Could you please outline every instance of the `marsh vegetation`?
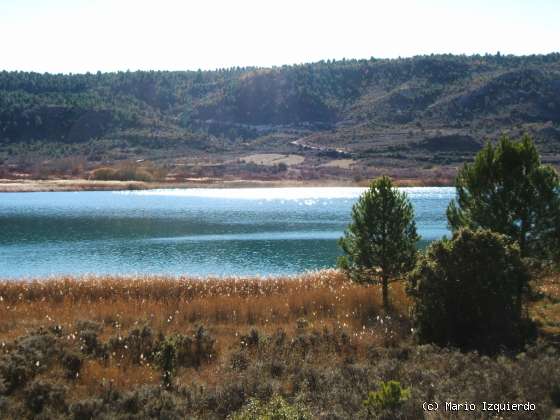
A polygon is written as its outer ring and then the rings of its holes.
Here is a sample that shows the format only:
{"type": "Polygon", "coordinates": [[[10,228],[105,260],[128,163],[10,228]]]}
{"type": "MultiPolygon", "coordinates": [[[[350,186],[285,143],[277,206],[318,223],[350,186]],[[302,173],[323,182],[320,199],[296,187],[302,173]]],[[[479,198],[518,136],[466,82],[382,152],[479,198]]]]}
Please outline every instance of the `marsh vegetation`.
{"type": "MultiPolygon", "coordinates": [[[[250,414],[282,409],[287,413],[303,413],[314,418],[370,418],[372,410],[362,403],[385,382],[396,381],[411,395],[399,404],[374,411],[376,416],[386,418],[423,418],[422,402],[430,400],[469,401],[529,401],[536,404],[536,411],[513,413],[512,418],[546,418],[554,415],[560,403],[560,357],[556,341],[560,330],[560,292],[557,275],[544,276],[534,286],[540,297],[529,304],[530,315],[539,325],[539,340],[519,351],[506,351],[494,356],[431,345],[417,345],[408,312],[410,302],[401,283],[390,284],[393,313],[383,311],[380,286],[354,283],[339,271],[329,270],[294,277],[206,279],[148,277],[126,278],[62,278],[31,282],[0,282],[0,413],[2,418],[223,418],[229,415],[253,419],[250,414]]],[[[459,413],[457,418],[472,418],[470,413],[459,413]]]]}

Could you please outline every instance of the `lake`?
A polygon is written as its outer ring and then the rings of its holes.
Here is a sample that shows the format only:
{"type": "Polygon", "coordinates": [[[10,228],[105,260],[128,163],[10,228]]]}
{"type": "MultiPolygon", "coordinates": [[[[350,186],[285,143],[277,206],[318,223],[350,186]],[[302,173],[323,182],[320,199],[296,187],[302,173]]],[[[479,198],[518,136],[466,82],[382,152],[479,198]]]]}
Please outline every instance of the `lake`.
{"type": "MultiPolygon", "coordinates": [[[[80,192],[0,193],[0,278],[38,277],[59,274],[119,274],[260,275],[293,274],[309,270],[333,267],[340,252],[337,241],[350,219],[351,208],[364,188],[251,188],[247,189],[201,189],[80,192]]],[[[451,187],[427,187],[423,188],[405,188],[415,208],[418,229],[424,243],[449,234],[444,211],[456,192],[451,187]]]]}

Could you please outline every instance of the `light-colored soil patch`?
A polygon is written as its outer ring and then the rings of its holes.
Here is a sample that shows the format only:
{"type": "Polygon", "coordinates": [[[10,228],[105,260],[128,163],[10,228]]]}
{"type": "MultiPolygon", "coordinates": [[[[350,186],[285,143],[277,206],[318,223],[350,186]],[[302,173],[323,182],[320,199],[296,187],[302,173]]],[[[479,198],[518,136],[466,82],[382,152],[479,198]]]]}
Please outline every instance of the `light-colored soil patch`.
{"type": "Polygon", "coordinates": [[[279,165],[277,164],[283,163],[289,166],[301,164],[305,159],[303,156],[296,155],[290,154],[291,155],[277,154],[254,154],[241,158],[242,161],[246,163],[252,163],[260,165],[269,166],[279,165]]]}
{"type": "Polygon", "coordinates": [[[336,159],[320,166],[327,167],[335,167],[344,169],[348,169],[353,165],[356,163],[353,159],[336,159]]]}
{"type": "Polygon", "coordinates": [[[66,179],[64,180],[0,180],[0,192],[28,192],[51,191],[77,191],[100,190],[117,190],[140,189],[144,189],[153,183],[148,183],[136,181],[100,181],[80,179],[66,179]]]}
{"type": "MultiPolygon", "coordinates": [[[[269,180],[243,179],[226,179],[202,177],[203,178],[188,178],[183,182],[149,182],[127,181],[97,181],[81,179],[65,180],[14,180],[0,179],[0,192],[37,192],[60,191],[88,191],[121,190],[164,189],[187,188],[236,188],[315,187],[363,187],[369,185],[369,180],[356,181],[348,179],[297,180],[291,179],[269,180]]],[[[453,185],[450,178],[446,184],[430,178],[428,179],[393,179],[396,186],[434,186],[453,185]]]]}

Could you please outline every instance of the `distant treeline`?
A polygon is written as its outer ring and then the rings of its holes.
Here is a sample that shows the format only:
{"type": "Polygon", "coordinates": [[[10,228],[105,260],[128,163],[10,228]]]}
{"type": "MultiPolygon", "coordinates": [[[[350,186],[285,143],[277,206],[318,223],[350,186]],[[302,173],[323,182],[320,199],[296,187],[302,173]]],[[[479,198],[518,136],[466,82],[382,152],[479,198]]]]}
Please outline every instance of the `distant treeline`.
{"type": "MultiPolygon", "coordinates": [[[[345,120],[384,123],[401,123],[431,120],[444,124],[476,118],[489,111],[502,117],[506,111],[508,121],[560,121],[560,53],[545,55],[519,56],[485,55],[465,56],[437,55],[398,59],[378,59],[322,61],[316,63],[268,68],[233,68],[210,71],[148,71],[84,74],[46,74],[23,72],[0,72],[0,141],[5,142],[35,140],[81,141],[105,136],[116,128],[132,128],[142,126],[160,126],[191,130],[211,121],[245,125],[328,125],[345,120]]],[[[222,134],[243,137],[253,134],[230,125],[222,134]]]]}

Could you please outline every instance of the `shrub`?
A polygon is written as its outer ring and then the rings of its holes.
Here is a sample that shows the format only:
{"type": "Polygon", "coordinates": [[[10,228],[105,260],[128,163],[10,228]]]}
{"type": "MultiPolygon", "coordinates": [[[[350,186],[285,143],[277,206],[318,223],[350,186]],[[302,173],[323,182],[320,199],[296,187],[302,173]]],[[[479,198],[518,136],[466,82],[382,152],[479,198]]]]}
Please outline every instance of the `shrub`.
{"type": "Polygon", "coordinates": [[[126,337],[111,337],[108,343],[108,348],[110,352],[119,352],[124,356],[128,357],[134,364],[139,364],[146,360],[152,360],[156,347],[156,339],[150,327],[148,326],[144,326],[141,328],[133,328],[126,337]]]}
{"type": "Polygon", "coordinates": [[[249,359],[245,351],[243,350],[238,350],[240,351],[233,352],[230,357],[230,365],[232,369],[238,371],[242,371],[246,370],[249,365],[249,359]]]}
{"type": "Polygon", "coordinates": [[[497,351],[500,346],[520,346],[523,342],[523,332],[524,322],[522,310],[523,296],[529,291],[527,270],[523,264],[518,246],[510,244],[505,236],[485,230],[461,230],[455,233],[452,240],[445,239],[431,244],[410,275],[408,291],[414,299],[413,317],[420,341],[491,352],[497,351]]]}
{"type": "Polygon", "coordinates": [[[346,255],[339,259],[338,265],[347,272],[353,280],[358,282],[373,283],[380,279],[382,284],[383,306],[387,310],[389,305],[388,298],[388,284],[389,280],[405,273],[413,266],[416,258],[416,244],[419,239],[414,220],[414,210],[405,193],[393,188],[391,180],[386,176],[373,181],[369,189],[362,195],[352,209],[352,220],[339,244],[346,255]]]}
{"type": "Polygon", "coordinates": [[[86,354],[91,355],[102,355],[104,351],[102,343],[98,340],[98,333],[102,330],[101,325],[95,322],[90,321],[86,320],[78,320],[76,323],[76,328],[77,334],[81,344],[81,351],[86,354]]]}
{"type": "Polygon", "coordinates": [[[304,331],[309,325],[309,323],[307,319],[303,318],[300,318],[296,320],[296,326],[298,331],[304,331]]]}
{"type": "Polygon", "coordinates": [[[410,398],[410,390],[402,387],[398,381],[391,380],[391,381],[381,383],[376,392],[370,391],[366,400],[362,401],[369,415],[385,410],[395,410],[401,406],[406,401],[410,398]]]}
{"type": "Polygon", "coordinates": [[[283,172],[287,171],[288,167],[287,163],[281,162],[277,165],[277,169],[279,172],[283,172]]]}
{"type": "Polygon", "coordinates": [[[97,399],[93,398],[79,401],[74,403],[70,405],[70,411],[72,415],[74,420],[90,420],[97,417],[102,412],[103,408],[103,402],[101,399],[97,399]]]}
{"type": "Polygon", "coordinates": [[[159,344],[159,348],[155,355],[155,362],[162,370],[162,381],[167,388],[171,385],[172,378],[177,367],[177,356],[179,343],[183,341],[183,336],[178,335],[171,338],[167,338],[159,344]]]}
{"type": "Polygon", "coordinates": [[[3,386],[3,393],[9,394],[25,384],[29,378],[33,377],[34,374],[33,369],[26,357],[19,354],[14,354],[3,358],[0,362],[0,377],[2,378],[3,386]]]}
{"type": "Polygon", "coordinates": [[[275,396],[265,403],[253,398],[238,412],[228,417],[228,419],[235,420],[259,420],[263,419],[280,420],[302,420],[311,419],[312,417],[307,408],[300,404],[290,404],[284,400],[281,396],[275,396]]]}
{"type": "Polygon", "coordinates": [[[0,358],[0,375],[3,379],[6,394],[9,394],[22,387],[37,374],[41,372],[47,368],[47,364],[58,355],[59,349],[54,338],[49,334],[43,331],[39,331],[18,340],[14,349],[0,358]]]}
{"type": "Polygon", "coordinates": [[[25,403],[26,405],[32,413],[37,414],[41,412],[45,406],[49,406],[58,411],[64,411],[66,408],[65,399],[65,389],[63,386],[45,381],[41,379],[37,379],[30,383],[25,390],[25,403]]]}
{"type": "Polygon", "coordinates": [[[282,376],[282,375],[286,370],[286,365],[283,361],[279,360],[272,360],[269,365],[269,369],[270,373],[271,376],[277,378],[282,376]]]}
{"type": "Polygon", "coordinates": [[[103,352],[103,347],[102,343],[98,339],[98,332],[91,330],[86,330],[79,333],[79,339],[82,344],[81,349],[85,354],[94,355],[101,355],[103,352]]]}
{"type": "Polygon", "coordinates": [[[140,165],[131,163],[124,164],[116,168],[103,167],[95,169],[91,173],[91,179],[98,180],[109,180],[132,181],[150,182],[164,179],[166,175],[166,170],[156,166],[149,162],[145,162],[140,165]]]}
{"type": "Polygon", "coordinates": [[[149,182],[154,181],[154,177],[149,171],[145,169],[132,166],[125,166],[116,170],[115,179],[123,181],[132,181],[132,180],[136,181],[149,182]]]}
{"type": "Polygon", "coordinates": [[[104,180],[102,181],[111,180],[115,180],[116,178],[116,170],[112,168],[111,168],[101,167],[103,168],[98,168],[92,171],[91,175],[91,179],[96,180],[104,180]]]}
{"type": "Polygon", "coordinates": [[[66,374],[67,379],[76,379],[78,376],[82,366],[83,361],[79,354],[72,352],[68,352],[63,355],[61,362],[66,374]]]}
{"type": "Polygon", "coordinates": [[[147,419],[181,419],[188,418],[182,408],[183,402],[179,397],[172,393],[155,386],[142,386],[131,394],[125,394],[124,401],[120,400],[120,413],[126,418],[130,418],[127,414],[138,411],[137,415],[132,416],[132,418],[147,419]]]}
{"type": "Polygon", "coordinates": [[[240,342],[244,345],[251,348],[252,347],[256,347],[258,346],[260,341],[261,341],[261,336],[258,330],[252,328],[248,335],[242,335],[240,338],[240,342]]]}
{"type": "Polygon", "coordinates": [[[155,362],[163,370],[163,380],[166,385],[170,385],[171,379],[177,368],[182,367],[193,367],[198,368],[203,362],[207,362],[214,357],[215,353],[214,345],[216,341],[211,337],[201,325],[191,337],[180,334],[176,334],[165,338],[160,342],[154,356],[155,362]]]}
{"type": "Polygon", "coordinates": [[[102,325],[99,323],[94,321],[88,320],[77,320],[75,323],[75,327],[78,332],[89,330],[95,331],[96,332],[100,332],[102,329],[102,325]]]}

